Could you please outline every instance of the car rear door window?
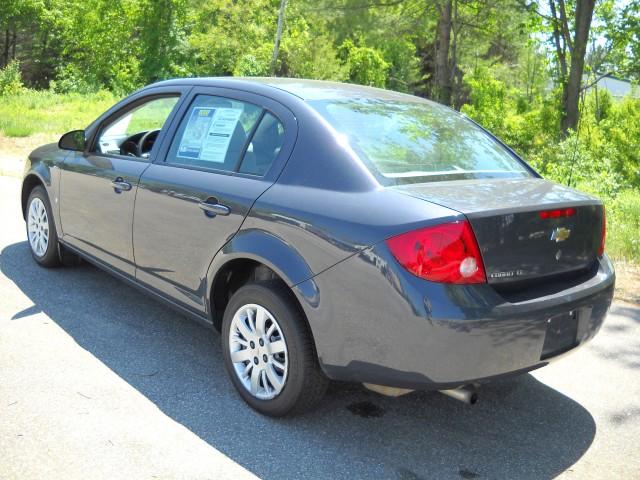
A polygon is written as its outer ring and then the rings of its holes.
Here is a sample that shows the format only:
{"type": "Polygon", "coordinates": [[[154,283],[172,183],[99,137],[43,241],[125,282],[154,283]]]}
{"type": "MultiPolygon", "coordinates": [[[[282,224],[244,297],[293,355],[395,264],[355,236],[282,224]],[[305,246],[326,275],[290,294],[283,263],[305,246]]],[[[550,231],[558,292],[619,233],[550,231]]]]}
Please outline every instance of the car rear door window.
{"type": "Polygon", "coordinates": [[[252,104],[233,99],[207,95],[197,95],[182,120],[173,140],[167,156],[167,163],[200,167],[216,170],[235,171],[255,126],[262,116],[262,108],[252,104]]]}
{"type": "Polygon", "coordinates": [[[265,174],[279,153],[284,141],[284,128],[281,122],[272,114],[265,112],[247,148],[239,170],[242,173],[257,175],[261,176],[265,174]]]}

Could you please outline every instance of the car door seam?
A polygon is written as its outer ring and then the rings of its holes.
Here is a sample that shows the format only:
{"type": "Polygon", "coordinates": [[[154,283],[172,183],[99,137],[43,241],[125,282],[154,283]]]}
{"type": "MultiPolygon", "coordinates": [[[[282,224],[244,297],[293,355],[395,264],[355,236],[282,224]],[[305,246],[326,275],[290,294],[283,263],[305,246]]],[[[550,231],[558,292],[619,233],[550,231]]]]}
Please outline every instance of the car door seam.
{"type": "Polygon", "coordinates": [[[137,274],[138,266],[135,255],[135,244],[134,240],[135,222],[136,209],[137,195],[140,183],[140,180],[146,171],[151,165],[154,162],[149,162],[137,178],[135,187],[133,207],[131,223],[131,241],[132,257],[134,268],[134,277],[137,278],[137,274]]]}

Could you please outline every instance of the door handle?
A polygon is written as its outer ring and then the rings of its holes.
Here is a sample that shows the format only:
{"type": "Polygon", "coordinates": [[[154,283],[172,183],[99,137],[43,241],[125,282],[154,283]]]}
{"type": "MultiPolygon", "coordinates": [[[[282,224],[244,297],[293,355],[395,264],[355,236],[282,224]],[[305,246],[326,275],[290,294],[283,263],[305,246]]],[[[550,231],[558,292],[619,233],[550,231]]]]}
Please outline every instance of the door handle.
{"type": "Polygon", "coordinates": [[[123,180],[122,177],[117,178],[111,182],[111,185],[118,194],[122,191],[127,191],[131,190],[132,186],[131,184],[123,180]]]}
{"type": "Polygon", "coordinates": [[[230,214],[230,209],[226,206],[221,204],[215,203],[201,202],[198,207],[203,210],[206,214],[210,216],[221,215],[225,216],[230,214]]]}

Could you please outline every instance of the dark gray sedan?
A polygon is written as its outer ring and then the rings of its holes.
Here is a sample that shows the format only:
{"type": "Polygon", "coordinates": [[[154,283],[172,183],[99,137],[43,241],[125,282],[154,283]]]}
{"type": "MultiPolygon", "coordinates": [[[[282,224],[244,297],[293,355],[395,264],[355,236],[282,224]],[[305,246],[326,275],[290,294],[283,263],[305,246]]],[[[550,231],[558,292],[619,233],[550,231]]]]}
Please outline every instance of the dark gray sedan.
{"type": "Polygon", "coordinates": [[[415,389],[439,390],[469,402],[475,400],[474,388],[491,379],[533,370],[588,341],[599,330],[613,297],[614,271],[604,251],[605,213],[600,200],[545,180],[497,139],[461,114],[418,97],[360,86],[293,79],[202,79],[169,80],[143,88],[114,106],[84,130],[66,133],[57,145],[42,146],[29,156],[22,191],[22,207],[34,260],[46,268],[85,259],[220,331],[225,364],[234,385],[247,404],[264,414],[279,416],[308,409],[321,399],[330,379],[358,382],[383,393],[400,394],[415,389]]]}

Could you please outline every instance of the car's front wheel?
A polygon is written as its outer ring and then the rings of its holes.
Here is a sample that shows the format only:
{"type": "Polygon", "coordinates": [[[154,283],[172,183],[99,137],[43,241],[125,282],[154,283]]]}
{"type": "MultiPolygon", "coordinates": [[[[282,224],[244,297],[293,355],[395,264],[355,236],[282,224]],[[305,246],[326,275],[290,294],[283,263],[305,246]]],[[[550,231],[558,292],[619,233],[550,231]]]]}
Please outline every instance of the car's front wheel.
{"type": "Polygon", "coordinates": [[[222,342],[225,365],[232,381],[241,396],[251,407],[264,414],[272,416],[280,416],[309,410],[322,398],[329,382],[320,369],[311,337],[304,319],[289,290],[279,281],[269,281],[244,285],[232,296],[225,311],[222,328],[222,342]]]}
{"type": "Polygon", "coordinates": [[[37,186],[31,192],[27,201],[26,220],[27,235],[32,255],[36,262],[42,266],[47,267],[51,267],[60,265],[58,246],[57,234],[47,194],[43,187],[37,186]]]}

